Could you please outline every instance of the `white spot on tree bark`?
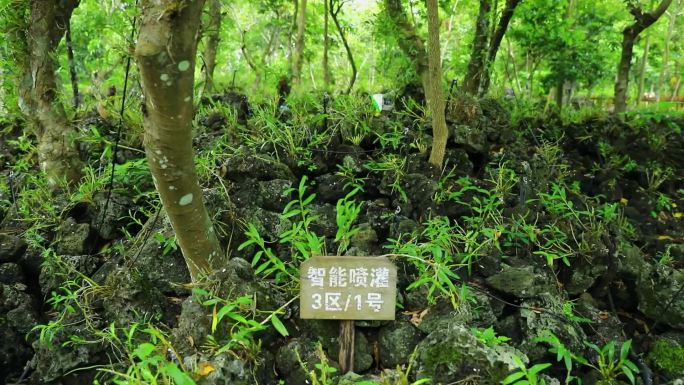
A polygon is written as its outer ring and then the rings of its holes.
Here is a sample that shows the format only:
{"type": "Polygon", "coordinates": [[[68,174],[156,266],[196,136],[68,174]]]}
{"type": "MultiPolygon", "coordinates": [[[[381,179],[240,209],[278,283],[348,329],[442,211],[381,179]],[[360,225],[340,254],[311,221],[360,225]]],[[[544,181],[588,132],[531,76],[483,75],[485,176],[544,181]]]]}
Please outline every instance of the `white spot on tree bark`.
{"type": "Polygon", "coordinates": [[[169,75],[164,73],[165,74],[161,74],[160,79],[165,82],[169,81],[170,79],[169,75]]]}
{"type": "Polygon", "coordinates": [[[179,61],[178,68],[181,71],[187,71],[190,66],[190,65],[189,61],[185,60],[184,60],[180,62],[179,61]]]}
{"type": "Polygon", "coordinates": [[[190,102],[192,98],[190,97],[192,96],[188,96],[183,100],[186,102],[190,102]]]}
{"type": "Polygon", "coordinates": [[[180,206],[184,206],[188,205],[192,202],[193,198],[193,194],[192,193],[188,193],[180,198],[179,203],[180,206]]]}

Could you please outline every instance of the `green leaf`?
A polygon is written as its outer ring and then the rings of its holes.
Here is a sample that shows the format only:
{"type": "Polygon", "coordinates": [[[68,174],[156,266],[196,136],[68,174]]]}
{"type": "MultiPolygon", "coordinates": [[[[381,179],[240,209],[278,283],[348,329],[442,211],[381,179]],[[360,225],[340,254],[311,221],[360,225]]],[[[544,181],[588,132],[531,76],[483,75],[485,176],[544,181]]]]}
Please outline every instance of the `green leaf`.
{"type": "Polygon", "coordinates": [[[627,359],[628,358],[631,346],[631,339],[626,341],[625,341],[621,347],[620,355],[620,359],[623,360],[627,359]]]}
{"type": "Polygon", "coordinates": [[[162,367],[161,371],[171,377],[176,385],[197,385],[192,378],[182,371],[173,363],[169,363],[162,367]]]}
{"type": "Polygon", "coordinates": [[[540,363],[542,364],[537,364],[530,368],[528,372],[531,374],[535,374],[540,372],[545,369],[551,366],[551,364],[549,363],[540,363]]]}
{"type": "Polygon", "coordinates": [[[149,343],[142,343],[134,350],[132,354],[137,357],[143,360],[150,356],[151,353],[155,350],[155,346],[153,344],[149,343]]]}
{"type": "Polygon", "coordinates": [[[501,383],[503,385],[507,385],[512,383],[524,377],[526,373],[522,371],[518,371],[506,377],[501,383]]]}
{"type": "Polygon", "coordinates": [[[635,384],[635,378],[633,373],[628,367],[624,366],[621,367],[621,368],[626,377],[629,379],[631,384],[635,384]]]}
{"type": "Polygon", "coordinates": [[[289,332],[279,318],[274,314],[273,314],[271,318],[271,322],[276,330],[283,336],[285,337],[289,336],[289,332]]]}

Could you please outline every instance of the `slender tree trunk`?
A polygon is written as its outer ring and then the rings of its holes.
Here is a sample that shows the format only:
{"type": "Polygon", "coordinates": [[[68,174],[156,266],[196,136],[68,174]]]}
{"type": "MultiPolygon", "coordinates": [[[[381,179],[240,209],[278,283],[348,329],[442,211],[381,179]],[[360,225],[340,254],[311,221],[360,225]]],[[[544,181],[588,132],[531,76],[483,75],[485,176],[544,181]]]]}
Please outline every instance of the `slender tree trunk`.
{"type": "Polygon", "coordinates": [[[441,50],[441,62],[444,62],[445,58],[449,51],[450,42],[453,34],[454,18],[455,20],[456,12],[455,12],[457,5],[458,7],[459,0],[455,0],[452,4],[451,13],[449,20],[447,24],[446,37],[441,50]]]}
{"type": "Polygon", "coordinates": [[[497,55],[504,36],[507,30],[516,8],[521,1],[522,0],[507,0],[497,27],[491,39],[484,70],[482,74],[482,80],[480,88],[480,96],[484,96],[488,92],[490,85],[492,68],[496,60],[497,55]]]}
{"type": "Polygon", "coordinates": [[[428,53],[429,81],[428,104],[432,113],[433,142],[429,160],[429,163],[441,169],[443,162],[448,136],[445,114],[445,102],[444,93],[442,85],[442,75],[439,34],[440,25],[438,4],[438,0],[426,0],[427,15],[428,21],[428,53]]]}
{"type": "Polygon", "coordinates": [[[330,0],[330,15],[335,25],[341,39],[346,52],[347,58],[352,70],[352,74],[350,79],[349,84],[345,93],[348,94],[350,93],[353,87],[356,80],[357,74],[357,70],[356,66],[351,49],[348,43],[339,21],[338,16],[341,9],[343,3],[335,0],[330,0]],[[335,10],[335,4],[337,7],[335,10]]]}
{"type": "Polygon", "coordinates": [[[294,84],[299,84],[301,79],[301,73],[303,57],[305,45],[306,14],[307,0],[300,0],[299,11],[297,18],[297,31],[292,68],[292,78],[294,84]]]}
{"type": "Polygon", "coordinates": [[[328,57],[330,44],[329,35],[329,5],[328,0],[323,0],[324,6],[324,34],[323,57],[323,62],[322,62],[324,78],[324,89],[326,92],[329,91],[331,80],[329,65],[329,59],[328,57]]]}
{"type": "Polygon", "coordinates": [[[624,29],[623,34],[622,51],[618,69],[614,93],[614,111],[618,113],[626,112],[627,98],[627,94],[629,82],[629,74],[633,53],[633,49],[635,40],[641,32],[649,27],[658,20],[671,4],[672,0],[662,0],[658,7],[651,12],[645,13],[634,3],[628,2],[629,11],[636,20],[633,24],[624,29]]]}
{"type": "Polygon", "coordinates": [[[70,80],[72,88],[73,98],[72,102],[75,109],[78,109],[79,105],[79,95],[78,80],[76,68],[76,64],[74,59],[73,46],[71,36],[71,28],[70,17],[66,23],[65,44],[66,46],[68,63],[70,75],[70,80]]]}
{"type": "Polygon", "coordinates": [[[465,92],[472,95],[478,95],[479,93],[483,78],[483,72],[485,69],[485,63],[487,59],[487,45],[489,40],[488,31],[489,29],[488,24],[489,20],[488,15],[491,11],[491,0],[479,0],[479,12],[476,22],[476,26],[469,64],[463,87],[465,92]]]}
{"type": "Polygon", "coordinates": [[[220,39],[219,39],[221,24],[221,0],[207,0],[209,16],[208,22],[206,26],[206,38],[203,55],[204,69],[202,73],[202,79],[204,83],[203,93],[204,92],[210,93],[214,91],[214,83],[213,79],[216,62],[217,51],[220,39]]]}
{"type": "Polygon", "coordinates": [[[644,93],[645,83],[645,76],[649,53],[650,47],[650,35],[645,36],[645,46],[641,61],[640,68],[638,92],[636,98],[635,104],[637,107],[640,103],[641,98],[644,93]]]}
{"type": "Polygon", "coordinates": [[[188,2],[179,8],[176,0],[143,0],[140,32],[135,52],[140,71],[145,100],[143,113],[145,133],[144,137],[147,159],[164,208],[169,218],[194,282],[199,276],[223,265],[224,255],[205,207],[194,164],[192,144],[193,89],[198,27],[203,4],[202,0],[188,2]]]}
{"type": "Polygon", "coordinates": [[[667,71],[669,62],[669,55],[671,38],[674,30],[677,13],[677,9],[670,12],[669,19],[667,34],[665,39],[665,43],[662,60],[662,66],[659,75],[656,87],[656,101],[660,101],[661,96],[662,92],[662,87],[664,82],[667,75],[667,71]]]}
{"type": "Polygon", "coordinates": [[[25,55],[17,60],[24,64],[22,77],[19,84],[20,98],[20,106],[34,129],[38,142],[38,155],[41,168],[46,174],[50,185],[57,186],[59,181],[63,180],[69,183],[76,183],[81,177],[81,162],[75,140],[78,133],[68,120],[62,103],[60,99],[55,74],[56,64],[56,50],[65,32],[67,23],[73,11],[78,4],[78,0],[71,0],[58,2],[42,0],[30,1],[30,17],[26,42],[26,51],[17,54],[25,55]]]}
{"type": "Polygon", "coordinates": [[[507,45],[509,58],[511,62],[513,73],[514,83],[517,87],[517,91],[516,95],[522,95],[522,87],[520,83],[519,72],[517,66],[516,60],[510,40],[511,39],[507,39],[507,45]]]}
{"type": "Polygon", "coordinates": [[[297,22],[299,13],[299,0],[292,0],[294,9],[293,11],[291,28],[287,36],[288,38],[288,55],[287,60],[288,58],[288,64],[290,71],[290,76],[292,76],[292,72],[294,56],[294,49],[293,36],[295,36],[297,32],[297,28],[298,24],[297,22]]]}
{"type": "MultiPolygon", "coordinates": [[[[671,99],[672,100],[676,99],[674,98],[679,95],[679,90],[681,83],[681,75],[676,75],[676,81],[674,87],[672,88],[671,99]]],[[[679,74],[679,63],[675,62],[674,70],[673,73],[675,74],[679,74]]]]}

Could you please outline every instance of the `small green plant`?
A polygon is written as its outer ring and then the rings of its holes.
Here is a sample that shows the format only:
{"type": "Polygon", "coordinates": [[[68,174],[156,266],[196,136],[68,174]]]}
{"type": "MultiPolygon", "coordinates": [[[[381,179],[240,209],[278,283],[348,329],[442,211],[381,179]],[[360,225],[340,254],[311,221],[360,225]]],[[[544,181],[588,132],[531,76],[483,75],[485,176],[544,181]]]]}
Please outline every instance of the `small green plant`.
{"type": "Polygon", "coordinates": [[[597,354],[597,358],[596,362],[585,361],[581,363],[599,372],[603,380],[610,383],[618,378],[622,374],[627,377],[632,385],[635,385],[635,374],[639,373],[638,367],[628,358],[631,346],[631,340],[627,340],[622,345],[620,349],[619,356],[616,357],[615,342],[611,341],[602,347],[586,342],[586,345],[590,347],[597,354]]]}
{"type": "MultiPolygon", "coordinates": [[[[118,351],[124,352],[123,363],[128,367],[124,373],[111,368],[99,370],[113,377],[106,382],[121,385],[139,385],[144,384],[167,385],[195,385],[193,374],[184,367],[183,361],[170,342],[167,335],[161,330],[150,324],[144,329],[140,330],[140,324],[133,324],[130,329],[124,331],[123,339],[119,336],[119,332],[112,323],[109,328],[100,333],[111,343],[119,348],[118,351]]],[[[99,379],[94,383],[99,384],[99,379]]]]}
{"type": "Polygon", "coordinates": [[[175,235],[176,234],[166,237],[163,233],[159,232],[155,232],[153,236],[155,240],[157,240],[163,247],[162,255],[165,256],[178,249],[177,241],[175,235]]]}
{"type": "Polygon", "coordinates": [[[306,363],[302,360],[298,349],[294,350],[300,365],[308,375],[312,385],[334,385],[333,377],[337,371],[336,367],[331,366],[327,357],[320,343],[318,343],[316,349],[316,353],[320,361],[315,364],[315,369],[308,370],[306,363]]]}
{"type": "Polygon", "coordinates": [[[551,363],[546,363],[536,364],[529,369],[517,355],[513,355],[512,358],[519,369],[518,371],[511,374],[504,379],[501,383],[503,385],[546,385],[546,380],[538,378],[538,373],[551,366],[551,363]]]}
{"type": "Polygon", "coordinates": [[[541,335],[533,340],[536,343],[545,343],[550,345],[549,352],[555,354],[558,362],[563,362],[566,372],[565,384],[569,384],[574,380],[581,384],[581,380],[578,378],[571,375],[574,362],[587,362],[584,358],[576,355],[566,348],[556,335],[549,331],[544,331],[541,335]]]}
{"type": "Polygon", "coordinates": [[[337,202],[336,207],[336,221],[338,228],[334,241],[339,243],[337,254],[341,255],[346,251],[349,246],[352,237],[359,232],[359,228],[352,227],[361,211],[364,202],[357,203],[352,199],[360,190],[358,187],[337,202]]]}
{"type": "Polygon", "coordinates": [[[512,340],[508,337],[504,336],[497,336],[494,329],[491,325],[488,329],[482,329],[472,328],[471,331],[481,342],[490,347],[494,347],[503,343],[512,340]]]}

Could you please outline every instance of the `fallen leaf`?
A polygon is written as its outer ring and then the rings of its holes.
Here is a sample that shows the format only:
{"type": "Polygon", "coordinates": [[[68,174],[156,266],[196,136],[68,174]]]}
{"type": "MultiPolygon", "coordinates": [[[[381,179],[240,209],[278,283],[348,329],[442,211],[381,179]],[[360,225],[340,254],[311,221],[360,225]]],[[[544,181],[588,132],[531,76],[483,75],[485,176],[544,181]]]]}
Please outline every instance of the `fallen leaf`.
{"type": "Polygon", "coordinates": [[[208,375],[212,372],[216,370],[216,369],[211,363],[207,362],[204,362],[199,364],[198,370],[198,374],[202,377],[204,377],[208,375]]]}
{"type": "Polygon", "coordinates": [[[624,198],[621,198],[620,200],[620,204],[624,206],[626,206],[628,203],[629,202],[628,199],[624,198]]]}

